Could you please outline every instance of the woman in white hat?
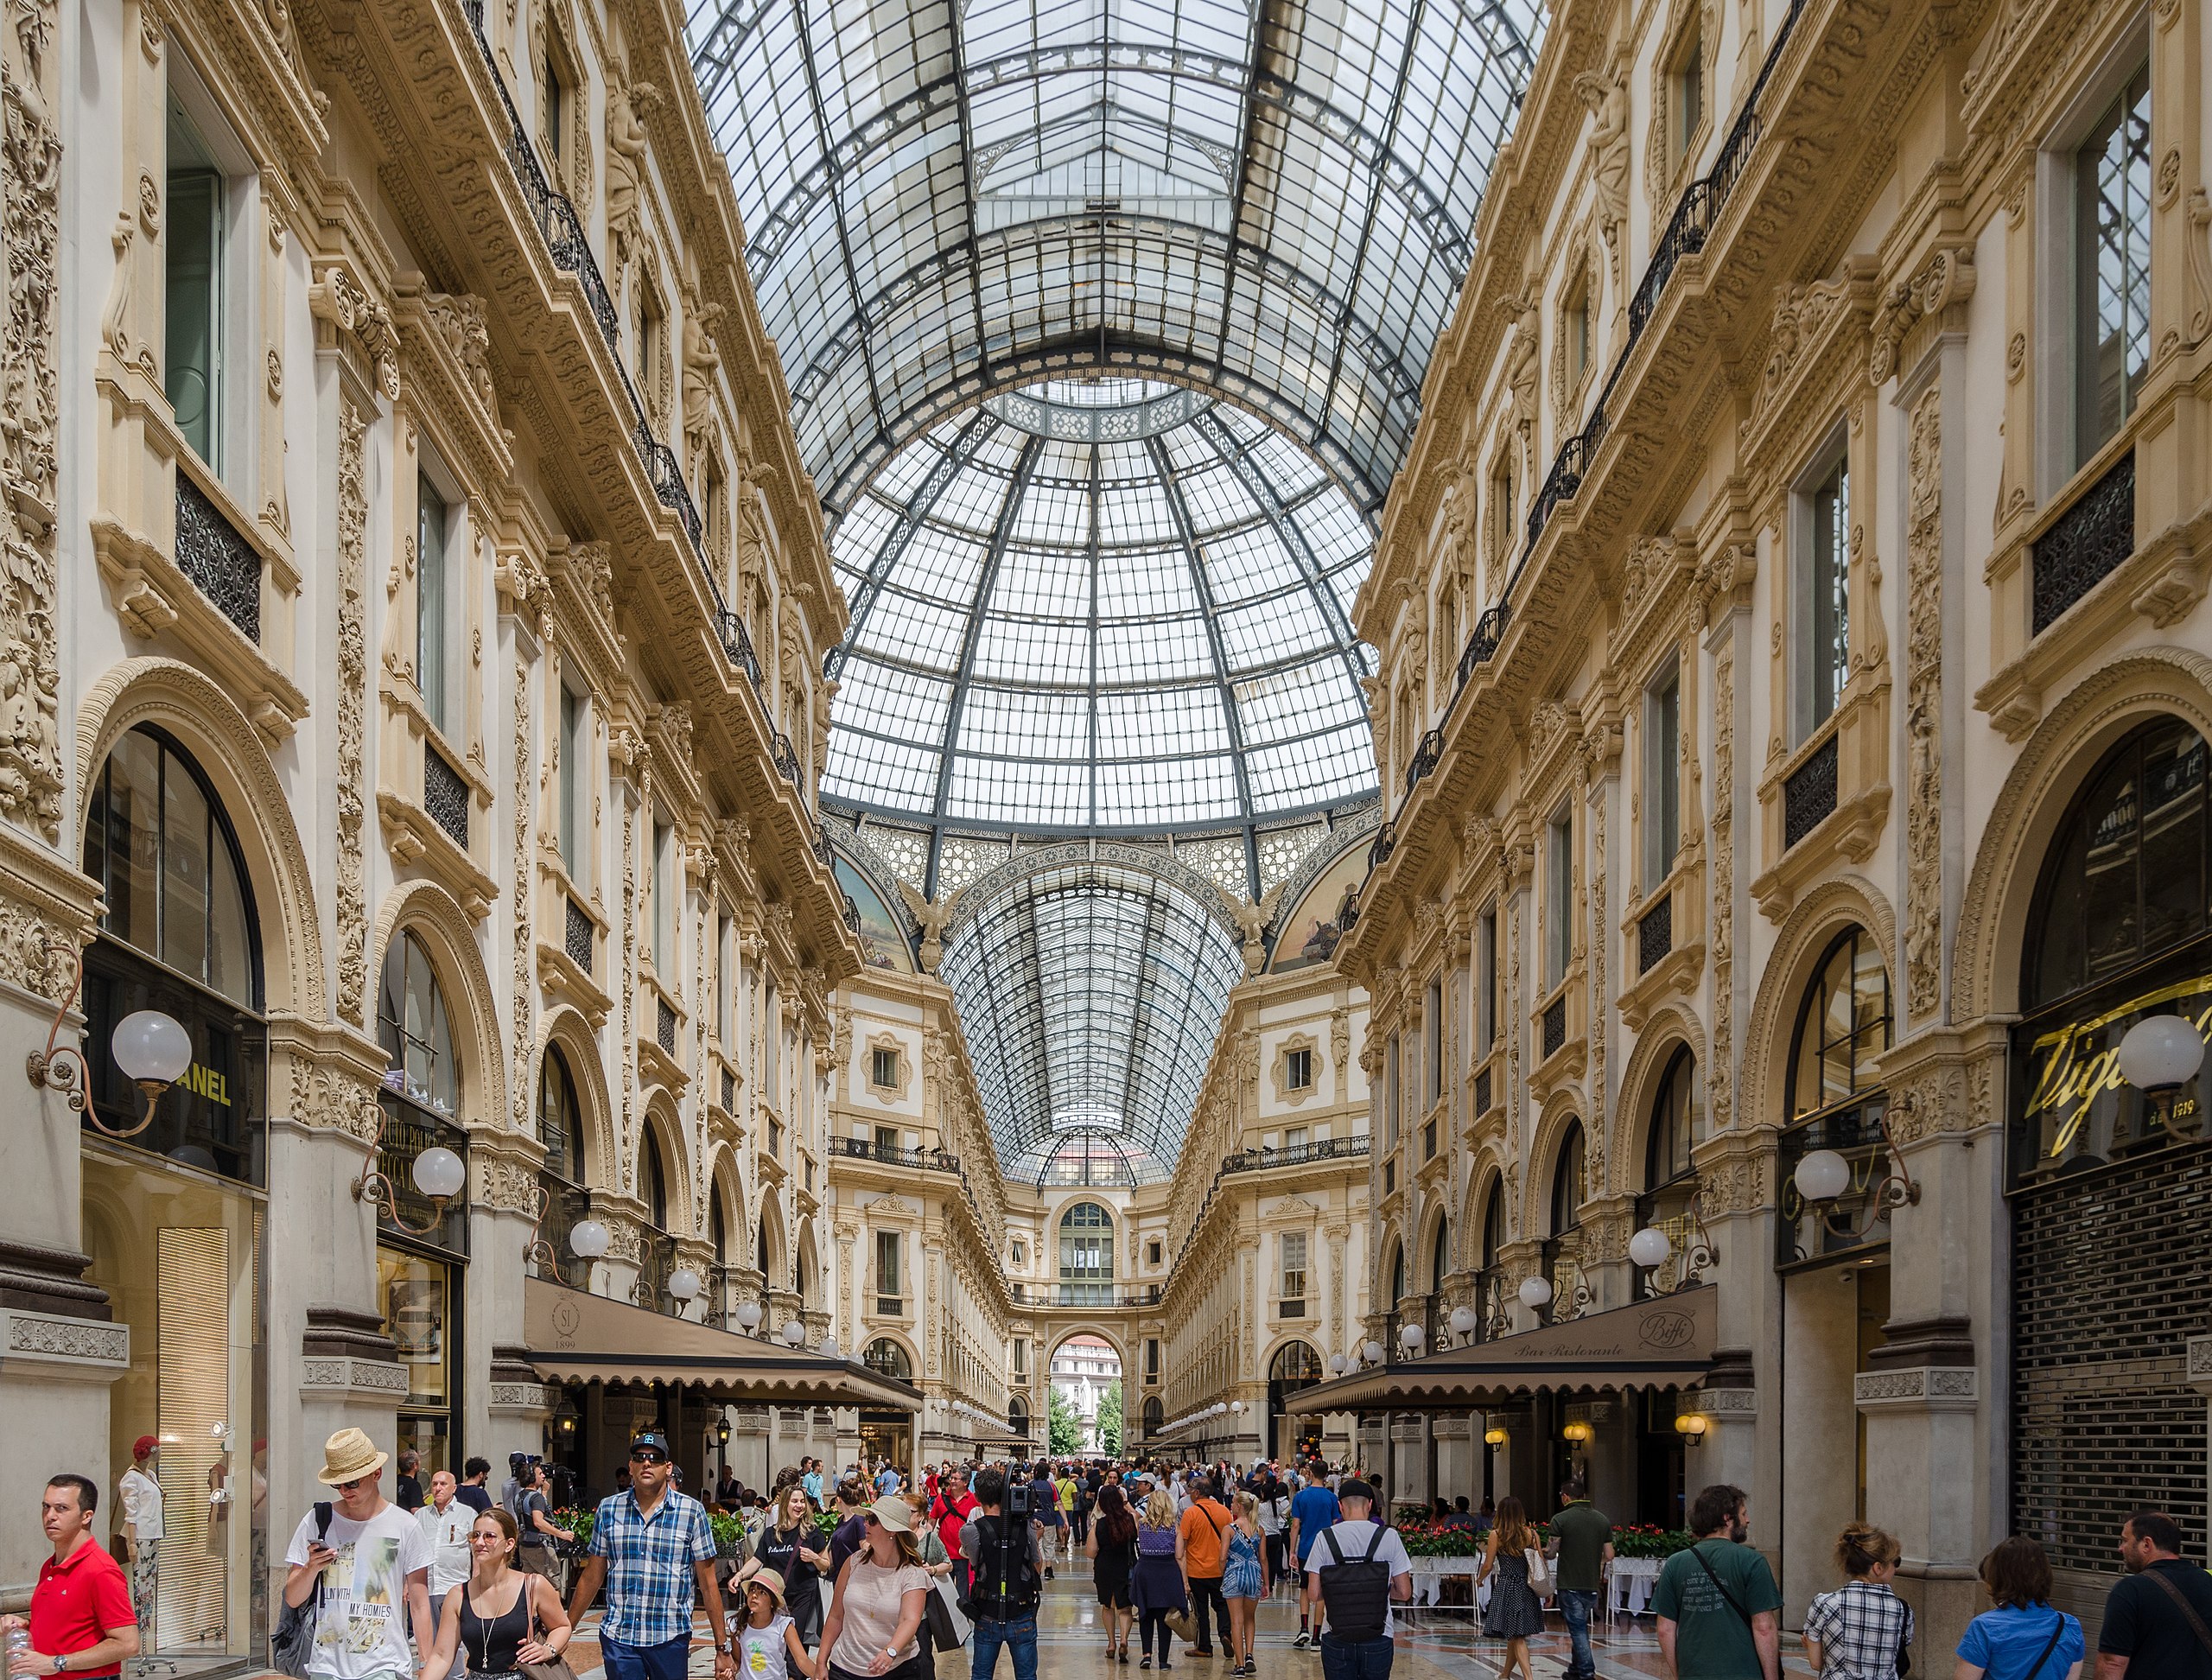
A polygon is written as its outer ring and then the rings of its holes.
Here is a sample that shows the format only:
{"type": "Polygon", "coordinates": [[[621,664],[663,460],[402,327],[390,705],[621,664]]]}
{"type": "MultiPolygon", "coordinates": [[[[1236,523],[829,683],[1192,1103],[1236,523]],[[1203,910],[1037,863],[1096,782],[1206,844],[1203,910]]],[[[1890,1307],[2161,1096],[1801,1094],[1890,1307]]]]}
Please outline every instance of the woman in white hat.
{"type": "Polygon", "coordinates": [[[821,1641],[830,1680],[869,1680],[873,1677],[895,1676],[899,1680],[923,1680],[923,1665],[918,1638],[931,1585],[912,1533],[911,1510],[903,1499],[887,1494],[865,1511],[862,1543],[840,1569],[821,1641]]]}
{"type": "Polygon", "coordinates": [[[817,1680],[817,1670],[785,1604],[783,1579],[776,1569],[765,1568],[755,1570],[743,1583],[744,1606],[737,1635],[736,1659],[741,1680],[787,1680],[793,1671],[809,1680],[817,1680]]]}

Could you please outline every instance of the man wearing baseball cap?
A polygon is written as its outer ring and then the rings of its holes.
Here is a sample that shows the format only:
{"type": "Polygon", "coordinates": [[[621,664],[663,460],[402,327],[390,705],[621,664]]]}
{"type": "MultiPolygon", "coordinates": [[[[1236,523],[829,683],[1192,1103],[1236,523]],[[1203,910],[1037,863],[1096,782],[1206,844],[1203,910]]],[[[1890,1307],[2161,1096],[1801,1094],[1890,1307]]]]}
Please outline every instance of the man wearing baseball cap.
{"type": "Polygon", "coordinates": [[[119,1479],[118,1487],[134,1607],[140,1632],[142,1651],[150,1651],[154,1642],[158,1547],[163,1537],[163,1502],[156,1472],[159,1444],[154,1435],[138,1436],[132,1448],[133,1464],[119,1479]]]}
{"type": "Polygon", "coordinates": [[[1395,1654],[1392,1602],[1409,1602],[1412,1597],[1411,1562],[1399,1533],[1370,1518],[1376,1501],[1373,1487],[1363,1480],[1347,1478],[1337,1490],[1343,1518],[1320,1532],[1306,1560],[1307,1579],[1323,1612],[1319,1640],[1325,1680],[1388,1680],[1395,1654]]]}
{"type": "Polygon", "coordinates": [[[306,1670],[310,1680],[412,1680],[416,1665],[408,1646],[407,1621],[413,1628],[416,1648],[426,1658],[434,1647],[436,1629],[429,1602],[429,1544],[416,1519],[383,1498],[378,1482],[389,1455],[377,1449],[363,1430],[348,1427],[327,1437],[320,1481],[335,1491],[326,1526],[319,1511],[311,1509],[302,1519],[287,1550],[283,1603],[296,1608],[321,1595],[306,1670]]]}
{"type": "Polygon", "coordinates": [[[608,1600],[599,1638],[607,1680],[686,1680],[695,1587],[715,1645],[715,1680],[734,1680],[734,1664],[714,1565],[716,1547],[702,1504],[671,1486],[674,1468],[669,1440],[657,1429],[633,1437],[629,1457],[630,1486],[599,1503],[586,1558],[571,1594],[571,1625],[579,1625],[604,1581],[608,1600]]]}

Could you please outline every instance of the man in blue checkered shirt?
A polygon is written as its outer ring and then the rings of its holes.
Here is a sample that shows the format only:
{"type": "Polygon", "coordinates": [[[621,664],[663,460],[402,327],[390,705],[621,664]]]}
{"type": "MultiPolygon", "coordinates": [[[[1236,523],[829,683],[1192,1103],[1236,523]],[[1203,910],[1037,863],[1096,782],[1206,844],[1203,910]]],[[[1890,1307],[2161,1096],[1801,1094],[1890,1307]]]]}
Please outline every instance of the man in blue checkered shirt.
{"type": "Polygon", "coordinates": [[[715,1645],[715,1680],[734,1680],[734,1664],[713,1568],[716,1547],[702,1505],[670,1486],[673,1469],[666,1436],[649,1430],[632,1440],[629,1460],[631,1487],[599,1503],[587,1556],[575,1583],[569,1608],[570,1623],[578,1626],[604,1581],[607,1605],[598,1635],[607,1680],[686,1680],[695,1582],[715,1645]]]}

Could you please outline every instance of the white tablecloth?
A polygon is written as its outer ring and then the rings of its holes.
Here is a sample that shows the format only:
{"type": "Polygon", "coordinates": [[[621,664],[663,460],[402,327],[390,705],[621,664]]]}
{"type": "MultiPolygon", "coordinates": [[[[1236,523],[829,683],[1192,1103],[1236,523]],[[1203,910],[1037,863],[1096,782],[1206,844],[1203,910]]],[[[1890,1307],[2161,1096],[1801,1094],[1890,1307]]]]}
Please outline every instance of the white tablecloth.
{"type": "Polygon", "coordinates": [[[1608,1592],[1608,1602],[1610,1609],[1634,1615],[1646,1613],[1661,1567],[1661,1559],[1617,1557],[1612,1564],[1608,1592]]]}
{"type": "MultiPolygon", "coordinates": [[[[1605,1598],[1610,1612],[1634,1615],[1649,1614],[1650,1599],[1661,1567],[1661,1560],[1617,1558],[1612,1564],[1605,1598]]],[[[1481,1556],[1478,1555],[1466,1556],[1417,1556],[1411,1559],[1414,1589],[1413,1606],[1415,1609],[1434,1607],[1440,1600],[1439,1583],[1447,1576],[1473,1580],[1481,1566],[1481,1556]]],[[[1491,1582],[1486,1579],[1474,1588],[1474,1600],[1478,1613],[1486,1607],[1491,1593],[1491,1582]]]]}
{"type": "MultiPolygon", "coordinates": [[[[1479,1554],[1464,1556],[1415,1556],[1411,1561],[1414,1590],[1413,1604],[1417,1608],[1435,1606],[1439,1598],[1439,1583],[1446,1577],[1459,1577],[1472,1581],[1480,1568],[1482,1559],[1479,1554]]],[[[1486,1580],[1475,1588],[1475,1601],[1478,1611],[1486,1605],[1490,1595],[1490,1583],[1486,1580]]]]}

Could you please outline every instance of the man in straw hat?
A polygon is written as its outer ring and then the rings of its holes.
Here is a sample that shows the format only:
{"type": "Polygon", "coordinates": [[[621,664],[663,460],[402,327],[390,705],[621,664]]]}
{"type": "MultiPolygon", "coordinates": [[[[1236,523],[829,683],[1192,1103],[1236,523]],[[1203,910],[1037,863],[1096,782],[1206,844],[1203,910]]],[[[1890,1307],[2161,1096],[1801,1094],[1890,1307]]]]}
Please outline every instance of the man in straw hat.
{"type": "Polygon", "coordinates": [[[608,1601],[599,1634],[606,1680],[687,1680],[694,1589],[703,1604],[715,1647],[715,1680],[734,1680],[734,1664],[714,1568],[716,1548],[702,1504],[671,1487],[672,1454],[666,1435],[650,1429],[633,1438],[628,1462],[630,1486],[599,1503],[587,1556],[577,1575],[569,1606],[571,1623],[579,1625],[604,1581],[608,1601]]]}
{"type": "Polygon", "coordinates": [[[319,1480],[336,1492],[326,1531],[312,1509],[303,1517],[288,1547],[284,1603],[297,1607],[323,1588],[307,1668],[310,1680],[412,1680],[415,1669],[400,1607],[411,1622],[417,1649],[428,1656],[436,1635],[429,1600],[429,1543],[417,1520],[383,1498],[379,1480],[388,1459],[359,1428],[346,1428],[328,1437],[319,1480]]]}

